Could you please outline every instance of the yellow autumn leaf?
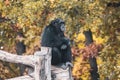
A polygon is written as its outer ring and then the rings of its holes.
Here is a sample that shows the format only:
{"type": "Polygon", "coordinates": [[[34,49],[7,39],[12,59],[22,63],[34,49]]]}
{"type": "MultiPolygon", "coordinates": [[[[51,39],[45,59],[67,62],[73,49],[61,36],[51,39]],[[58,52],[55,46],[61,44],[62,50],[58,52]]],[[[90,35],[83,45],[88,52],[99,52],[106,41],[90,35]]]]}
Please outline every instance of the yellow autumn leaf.
{"type": "Polygon", "coordinates": [[[93,39],[96,43],[100,44],[105,42],[105,39],[101,38],[102,37],[97,37],[94,35],[93,34],[93,39]]]}
{"type": "Polygon", "coordinates": [[[83,33],[79,33],[81,34],[75,34],[76,38],[75,41],[77,42],[81,40],[84,41],[85,39],[85,35],[84,37],[83,33]]]}

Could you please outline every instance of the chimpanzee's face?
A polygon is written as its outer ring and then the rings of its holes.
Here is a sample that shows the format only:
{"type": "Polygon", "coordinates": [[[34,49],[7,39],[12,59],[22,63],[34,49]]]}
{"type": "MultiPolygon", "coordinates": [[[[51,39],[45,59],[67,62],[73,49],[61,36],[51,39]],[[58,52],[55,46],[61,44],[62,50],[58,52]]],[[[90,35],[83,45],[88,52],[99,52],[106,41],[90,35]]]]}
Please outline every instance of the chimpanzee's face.
{"type": "Polygon", "coordinates": [[[57,31],[61,31],[64,32],[65,30],[65,23],[62,19],[58,18],[56,19],[51,22],[52,26],[54,26],[55,27],[57,31]]]}
{"type": "Polygon", "coordinates": [[[65,30],[65,24],[63,23],[60,24],[60,26],[61,24],[60,29],[63,33],[65,30]]]}

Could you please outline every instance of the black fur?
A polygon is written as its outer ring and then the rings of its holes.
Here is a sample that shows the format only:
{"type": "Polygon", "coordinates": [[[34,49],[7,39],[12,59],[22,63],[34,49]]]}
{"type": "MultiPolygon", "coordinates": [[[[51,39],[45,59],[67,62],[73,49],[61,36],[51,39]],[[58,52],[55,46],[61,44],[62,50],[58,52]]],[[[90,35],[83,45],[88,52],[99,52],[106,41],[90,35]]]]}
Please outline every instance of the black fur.
{"type": "MultiPolygon", "coordinates": [[[[17,37],[16,44],[16,53],[19,55],[24,55],[22,54],[26,52],[26,46],[22,40],[21,42],[19,38],[23,38],[24,37],[23,33],[20,33],[20,31],[17,35],[18,39],[17,37]]],[[[18,64],[19,69],[20,73],[20,77],[21,75],[22,77],[25,70],[26,66],[22,64],[18,64]]]]}
{"type": "Polygon", "coordinates": [[[52,62],[51,60],[52,65],[58,65],[62,63],[71,62],[72,58],[71,53],[71,48],[69,42],[70,44],[70,40],[69,39],[65,37],[63,30],[62,32],[60,28],[61,24],[65,24],[64,21],[63,21],[60,19],[56,19],[52,21],[51,22],[47,27],[44,28],[43,34],[42,32],[41,46],[46,47],[51,47],[52,49],[52,62]],[[66,46],[64,49],[63,46],[66,46]]]}

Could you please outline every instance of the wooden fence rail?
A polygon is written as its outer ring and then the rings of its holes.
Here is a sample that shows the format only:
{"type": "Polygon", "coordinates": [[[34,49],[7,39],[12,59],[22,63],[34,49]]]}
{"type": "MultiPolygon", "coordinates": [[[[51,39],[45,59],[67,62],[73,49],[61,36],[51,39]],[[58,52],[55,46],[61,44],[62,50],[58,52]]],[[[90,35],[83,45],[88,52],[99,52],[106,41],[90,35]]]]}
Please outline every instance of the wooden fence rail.
{"type": "MultiPolygon", "coordinates": [[[[34,55],[23,56],[9,53],[5,51],[0,50],[0,60],[13,63],[19,63],[27,65],[32,67],[33,68],[33,72],[28,74],[28,75],[16,77],[15,78],[5,79],[8,80],[73,80],[70,72],[69,69],[69,68],[65,70],[64,70],[60,68],[58,68],[54,66],[51,67],[51,48],[47,47],[41,47],[41,51],[38,51],[34,53],[34,55]],[[52,77],[53,75],[55,77],[52,77]],[[51,75],[52,72],[52,76],[51,75]]],[[[31,69],[30,71],[32,71],[31,69]]]]}
{"type": "Polygon", "coordinates": [[[35,53],[34,55],[24,56],[12,54],[4,51],[0,50],[0,60],[9,62],[14,63],[19,63],[27,65],[32,67],[34,70],[33,72],[25,76],[15,77],[17,78],[5,79],[8,80],[51,80],[51,65],[50,67],[51,63],[51,48],[45,47],[41,47],[41,51],[39,51],[35,52],[35,53]]]}

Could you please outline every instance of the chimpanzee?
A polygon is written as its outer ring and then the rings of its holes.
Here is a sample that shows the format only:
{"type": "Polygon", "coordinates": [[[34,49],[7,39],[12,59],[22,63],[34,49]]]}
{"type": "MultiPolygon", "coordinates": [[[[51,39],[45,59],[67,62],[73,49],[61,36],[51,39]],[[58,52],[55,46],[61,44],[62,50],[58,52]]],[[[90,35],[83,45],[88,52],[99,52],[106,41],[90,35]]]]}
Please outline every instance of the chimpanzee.
{"type": "MultiPolygon", "coordinates": [[[[24,37],[23,33],[19,32],[17,33],[16,42],[16,51],[18,55],[21,55],[26,52],[26,47],[23,41],[23,37],[24,37]]],[[[20,76],[22,76],[25,70],[25,65],[21,64],[18,64],[18,66],[20,70],[20,76]]]]}
{"type": "Polygon", "coordinates": [[[51,64],[54,65],[59,66],[57,65],[62,66],[64,63],[64,67],[62,68],[67,68],[68,66],[72,66],[71,60],[72,61],[71,49],[70,44],[70,40],[64,35],[65,27],[65,23],[61,18],[57,18],[57,19],[51,21],[49,25],[45,27],[43,33],[42,32],[41,46],[46,47],[51,47],[52,49],[52,57],[51,64]]]}

